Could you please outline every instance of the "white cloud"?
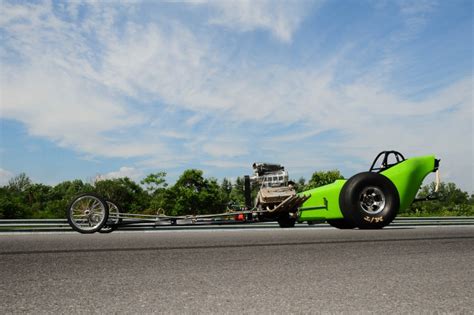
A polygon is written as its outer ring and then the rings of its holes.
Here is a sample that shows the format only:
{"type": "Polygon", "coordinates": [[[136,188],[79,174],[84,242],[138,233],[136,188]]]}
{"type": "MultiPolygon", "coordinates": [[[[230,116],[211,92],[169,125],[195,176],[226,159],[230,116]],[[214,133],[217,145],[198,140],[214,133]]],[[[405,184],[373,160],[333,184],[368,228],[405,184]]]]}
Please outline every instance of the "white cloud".
{"type": "Polygon", "coordinates": [[[71,147],[78,151],[98,155],[111,157],[116,156],[141,156],[151,153],[150,147],[146,145],[133,143],[125,143],[121,140],[106,133],[134,126],[145,121],[142,116],[128,110],[126,106],[105,93],[101,93],[100,89],[86,81],[59,71],[31,67],[27,69],[14,68],[17,71],[9,70],[5,71],[5,75],[1,75],[2,97],[2,117],[16,119],[24,123],[31,135],[49,138],[64,147],[71,147]]]}
{"type": "MultiPolygon", "coordinates": [[[[107,74],[100,73],[95,69],[97,59],[101,59],[87,37],[80,31],[86,32],[91,23],[97,25],[97,30],[103,37],[110,33],[110,17],[93,21],[88,20],[77,31],[75,23],[59,19],[53,12],[49,4],[27,5],[11,5],[6,3],[2,11],[0,22],[3,29],[9,33],[2,48],[2,56],[8,61],[14,54],[22,59],[22,63],[15,62],[11,64],[2,60],[2,70],[0,74],[1,94],[1,117],[15,119],[25,124],[31,135],[49,138],[58,144],[92,156],[127,157],[153,155],[167,151],[157,139],[137,139],[137,134],[124,133],[144,123],[149,119],[141,113],[136,111],[122,100],[123,95],[116,94],[118,89],[105,89],[103,83],[107,78],[107,74]]],[[[106,7],[102,14],[109,12],[113,15],[114,10],[106,7]]]]}
{"type": "Polygon", "coordinates": [[[226,139],[224,140],[219,140],[206,143],[203,146],[203,151],[213,157],[235,157],[244,155],[248,153],[245,144],[241,141],[234,141],[231,139],[226,139]]]}
{"type": "Polygon", "coordinates": [[[0,186],[4,186],[8,184],[9,180],[15,175],[13,173],[7,170],[0,168],[0,186]]]}
{"type": "Polygon", "coordinates": [[[430,13],[434,11],[438,1],[428,0],[411,1],[407,0],[397,1],[400,9],[400,14],[403,16],[405,25],[405,30],[399,34],[400,38],[401,39],[405,40],[413,38],[420,30],[424,28],[427,22],[427,18],[430,13]]]}
{"type": "Polygon", "coordinates": [[[249,163],[238,162],[225,160],[208,160],[210,161],[205,161],[201,164],[208,166],[220,168],[229,169],[235,168],[244,169],[249,169],[250,167],[249,163]]]}
{"type": "MultiPolygon", "coordinates": [[[[2,116],[23,122],[32,135],[44,137],[89,156],[122,157],[141,157],[139,165],[145,167],[172,167],[194,159],[200,160],[210,158],[215,167],[233,167],[233,162],[224,163],[226,159],[256,155],[249,160],[269,157],[276,162],[282,161],[293,167],[310,171],[319,166],[336,167],[330,156],[346,156],[369,162],[377,152],[387,148],[415,154],[436,153],[446,160],[443,165],[465,188],[473,190],[472,178],[456,168],[472,169],[472,78],[455,82],[437,93],[415,101],[389,91],[385,86],[372,79],[380,75],[375,64],[372,75],[350,80],[343,85],[336,81],[339,60],[350,59],[353,49],[337,55],[322,68],[311,67],[304,69],[281,65],[257,67],[229,64],[209,38],[174,20],[139,23],[131,19],[116,27],[124,18],[113,5],[94,5],[80,24],[58,18],[48,5],[6,5],[0,14],[0,25],[9,34],[2,46],[1,54],[5,61],[14,53],[22,58],[22,66],[2,61],[1,86],[2,116]],[[339,136],[337,142],[319,144],[316,148],[310,140],[335,129],[339,136]],[[160,117],[166,108],[187,113],[186,117],[160,117]],[[304,125],[303,132],[283,132],[289,125],[304,125]],[[267,132],[267,128],[282,129],[278,136],[267,132]],[[129,105],[142,102],[147,105],[129,105]]],[[[269,30],[282,41],[289,41],[304,17],[305,12],[293,12],[291,2],[216,2],[208,3],[219,15],[211,19],[212,23],[247,31],[257,29],[269,30]]]]}
{"type": "Polygon", "coordinates": [[[143,171],[140,170],[133,167],[122,167],[117,171],[110,172],[106,174],[97,175],[95,179],[95,181],[99,181],[103,180],[112,179],[123,178],[127,177],[133,180],[137,180],[143,176],[143,171]]]}
{"type": "Polygon", "coordinates": [[[322,3],[322,1],[315,2],[303,1],[294,2],[281,0],[261,0],[257,1],[245,0],[236,0],[224,1],[214,0],[212,1],[196,1],[195,4],[206,4],[215,11],[214,16],[213,14],[208,23],[223,26],[241,32],[251,31],[260,29],[269,31],[279,40],[285,42],[290,42],[294,33],[308,13],[310,7],[314,8],[322,3]]]}

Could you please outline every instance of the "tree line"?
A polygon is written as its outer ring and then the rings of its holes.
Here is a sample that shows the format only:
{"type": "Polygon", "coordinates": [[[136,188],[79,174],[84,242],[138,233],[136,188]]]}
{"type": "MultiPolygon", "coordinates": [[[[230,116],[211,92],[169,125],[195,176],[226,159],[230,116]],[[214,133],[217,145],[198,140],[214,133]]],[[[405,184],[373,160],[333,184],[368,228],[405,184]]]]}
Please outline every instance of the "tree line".
{"type": "MultiPolygon", "coordinates": [[[[39,183],[33,183],[27,175],[23,173],[11,179],[7,185],[0,187],[0,218],[65,218],[67,208],[72,199],[80,193],[94,192],[119,205],[123,212],[152,214],[161,213],[168,215],[179,215],[221,213],[230,208],[241,209],[244,204],[244,177],[238,177],[234,182],[226,178],[219,182],[216,178],[205,178],[202,170],[187,169],[183,173],[173,185],[167,184],[165,172],[151,173],[138,183],[128,178],[106,179],[88,183],[81,180],[66,181],[53,186],[46,185],[39,183]]],[[[430,216],[437,215],[474,215],[474,195],[470,195],[460,189],[453,183],[441,183],[438,194],[439,200],[415,203],[400,215],[430,216]]],[[[331,183],[335,180],[343,178],[338,170],[314,172],[308,182],[303,178],[293,181],[295,189],[299,192],[331,183]]],[[[434,183],[422,187],[418,197],[423,198],[431,195],[435,188],[434,183]]],[[[252,197],[256,196],[259,187],[252,186],[252,197]]]]}

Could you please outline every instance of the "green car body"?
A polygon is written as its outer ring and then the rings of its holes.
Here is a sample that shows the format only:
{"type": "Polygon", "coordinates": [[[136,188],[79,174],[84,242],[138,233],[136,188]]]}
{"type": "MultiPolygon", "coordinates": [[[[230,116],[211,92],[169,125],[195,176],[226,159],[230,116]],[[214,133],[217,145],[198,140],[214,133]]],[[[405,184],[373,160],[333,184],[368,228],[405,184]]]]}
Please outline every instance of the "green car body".
{"type": "MultiPolygon", "coordinates": [[[[410,158],[402,161],[378,173],[389,179],[395,186],[398,192],[400,204],[398,211],[404,210],[412,204],[423,181],[428,174],[437,170],[437,161],[434,155],[425,156],[410,158]]],[[[298,222],[311,221],[339,219],[345,218],[344,217],[340,207],[340,195],[343,187],[347,180],[336,180],[334,183],[316,188],[300,193],[301,196],[310,196],[299,209],[298,222]]]]}

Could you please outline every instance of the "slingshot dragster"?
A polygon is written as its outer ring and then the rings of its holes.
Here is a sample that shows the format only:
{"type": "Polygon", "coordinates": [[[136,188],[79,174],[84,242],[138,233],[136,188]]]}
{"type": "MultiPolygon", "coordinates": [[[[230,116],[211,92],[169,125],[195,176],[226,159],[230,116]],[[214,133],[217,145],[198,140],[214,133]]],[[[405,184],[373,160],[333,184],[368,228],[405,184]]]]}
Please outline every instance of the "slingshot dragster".
{"type": "Polygon", "coordinates": [[[375,159],[368,172],[359,173],[346,180],[337,180],[333,183],[297,194],[288,179],[288,174],[283,166],[277,164],[257,163],[253,164],[254,176],[245,176],[246,207],[244,210],[217,214],[190,216],[174,216],[122,213],[117,205],[95,194],[89,193],[80,195],[73,200],[67,210],[68,222],[73,229],[81,233],[110,232],[122,225],[143,222],[151,222],[157,224],[175,224],[180,220],[188,220],[193,223],[226,218],[230,216],[239,215],[247,218],[247,222],[255,222],[265,220],[276,220],[281,227],[293,227],[296,222],[326,221],[332,226],[343,229],[357,228],[364,229],[382,228],[391,223],[399,211],[407,208],[415,199],[417,192],[426,176],[432,172],[436,172],[436,181],[439,185],[439,160],[432,155],[406,159],[402,154],[396,151],[383,151],[375,159]],[[250,188],[252,183],[262,186],[252,207],[250,198],[250,188]]]}

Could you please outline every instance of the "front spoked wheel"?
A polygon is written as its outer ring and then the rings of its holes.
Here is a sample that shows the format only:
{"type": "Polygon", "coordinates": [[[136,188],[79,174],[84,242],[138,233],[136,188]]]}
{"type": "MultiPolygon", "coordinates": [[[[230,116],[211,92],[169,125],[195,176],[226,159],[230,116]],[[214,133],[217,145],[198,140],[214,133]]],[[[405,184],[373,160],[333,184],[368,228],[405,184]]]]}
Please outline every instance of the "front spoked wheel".
{"type": "Polygon", "coordinates": [[[104,225],[99,231],[99,233],[109,233],[113,231],[117,228],[118,224],[123,220],[120,217],[120,210],[118,206],[114,203],[108,200],[106,202],[108,206],[109,212],[109,214],[108,219],[104,225]]]}
{"type": "Polygon", "coordinates": [[[102,228],[108,219],[109,211],[108,205],[102,198],[95,194],[89,193],[80,195],[73,200],[67,210],[67,217],[69,225],[75,230],[81,233],[88,234],[97,232],[102,228]]]}

